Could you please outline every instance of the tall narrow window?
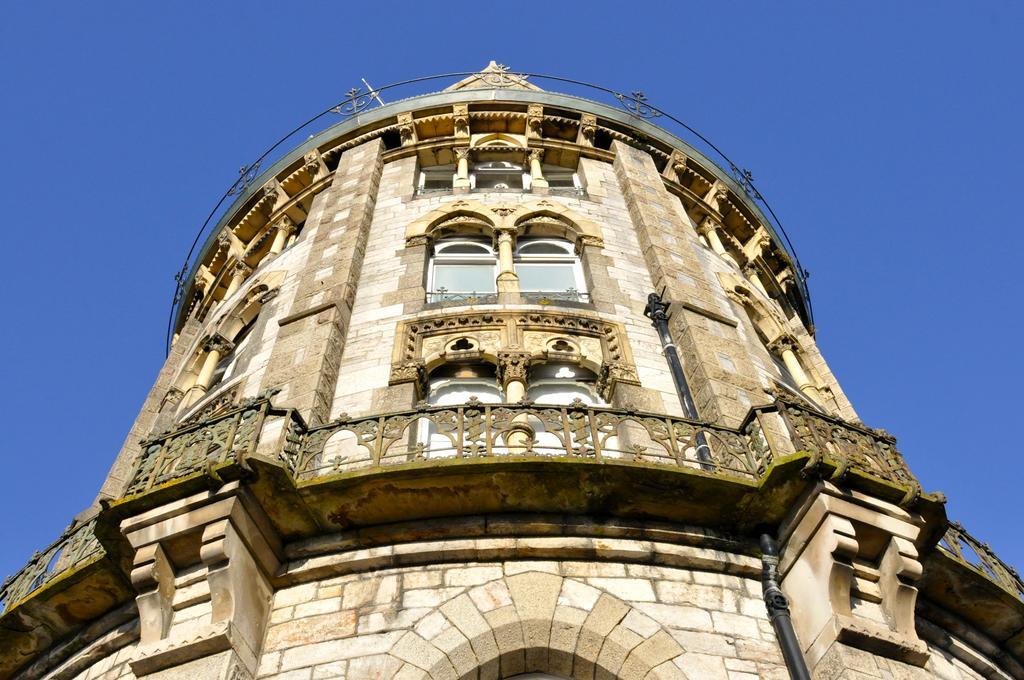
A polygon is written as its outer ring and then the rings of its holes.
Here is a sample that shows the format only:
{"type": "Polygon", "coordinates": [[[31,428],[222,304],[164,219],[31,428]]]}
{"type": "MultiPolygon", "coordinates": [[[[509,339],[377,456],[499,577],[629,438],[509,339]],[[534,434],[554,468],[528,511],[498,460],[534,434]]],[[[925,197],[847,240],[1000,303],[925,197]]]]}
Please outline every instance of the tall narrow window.
{"type": "Polygon", "coordinates": [[[567,241],[556,239],[523,239],[519,242],[515,259],[515,268],[519,281],[520,290],[525,297],[544,297],[582,301],[588,300],[581,264],[573,249],[573,245],[567,241]]]}
{"type": "Polygon", "coordinates": [[[211,394],[218,385],[224,382],[229,381],[238,373],[238,360],[244,356],[250,341],[251,334],[259,315],[252,318],[235,336],[233,349],[218,361],[206,393],[211,394]]]}
{"type": "Polygon", "coordinates": [[[492,300],[496,291],[497,263],[495,253],[489,244],[483,241],[468,239],[443,239],[436,242],[428,273],[428,302],[459,301],[476,302],[492,300]]]}

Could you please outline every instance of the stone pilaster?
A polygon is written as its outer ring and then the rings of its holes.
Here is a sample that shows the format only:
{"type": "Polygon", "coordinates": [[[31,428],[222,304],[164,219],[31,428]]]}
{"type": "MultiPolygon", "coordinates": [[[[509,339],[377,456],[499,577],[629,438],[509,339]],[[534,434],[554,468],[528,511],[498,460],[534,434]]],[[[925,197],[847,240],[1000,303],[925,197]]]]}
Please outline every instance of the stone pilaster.
{"type": "Polygon", "coordinates": [[[677,199],[667,191],[651,155],[616,140],[611,147],[615,153],[614,168],[656,291],[666,290],[665,299],[674,303],[670,327],[700,417],[705,420],[736,425],[743,418],[751,401],[765,399],[747,350],[734,330],[730,328],[718,334],[709,332],[707,318],[680,305],[685,301],[692,307],[714,309],[718,305],[709,291],[720,285],[702,265],[697,254],[698,242],[695,228],[685,217],[677,199]],[[745,404],[736,398],[740,389],[748,394],[745,404]],[[694,282],[695,286],[685,285],[686,281],[694,282]]]}
{"type": "Polygon", "coordinates": [[[289,313],[278,321],[281,326],[261,389],[280,388],[279,401],[298,408],[308,423],[315,424],[327,420],[334,394],[346,331],[359,279],[381,174],[383,145],[380,140],[374,140],[343,153],[330,188],[322,198],[325,202],[320,222],[311,234],[310,255],[305,267],[296,274],[301,282],[289,313]],[[326,258],[322,256],[324,252],[337,254],[326,258]]]}

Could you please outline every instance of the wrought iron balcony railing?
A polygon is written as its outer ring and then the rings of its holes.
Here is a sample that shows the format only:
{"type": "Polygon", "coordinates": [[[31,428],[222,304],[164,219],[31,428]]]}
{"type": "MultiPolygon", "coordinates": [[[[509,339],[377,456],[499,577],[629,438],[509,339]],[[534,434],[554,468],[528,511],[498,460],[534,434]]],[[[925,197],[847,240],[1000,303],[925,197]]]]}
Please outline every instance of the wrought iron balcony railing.
{"type": "MultiPolygon", "coordinates": [[[[455,406],[424,406],[401,412],[352,418],[346,417],[309,429],[294,410],[273,407],[268,396],[248,400],[211,418],[162,434],[146,442],[125,496],[144,494],[189,475],[213,471],[220,465],[241,464],[253,453],[278,461],[296,480],[311,481],[343,473],[406,464],[431,465],[446,461],[493,458],[638,464],[690,469],[703,474],[749,482],[762,480],[775,460],[800,452],[810,453],[809,469],[830,470],[833,478],[857,471],[910,490],[906,500],[915,497],[919,487],[887,433],[842,421],[785,398],[752,410],[740,428],[726,428],[687,419],[626,409],[588,406],[578,401],[570,405],[514,404],[484,404],[474,400],[455,406]],[[698,459],[698,446],[708,455],[698,459]]],[[[0,586],[0,616],[44,586],[103,553],[93,521],[70,530],[0,586]]],[[[987,545],[970,536],[959,524],[951,524],[940,546],[944,554],[1024,601],[1024,584],[1015,570],[1000,560],[987,545]]]]}
{"type": "Polygon", "coordinates": [[[982,542],[972,536],[957,522],[952,522],[939,545],[941,549],[961,564],[973,570],[1004,589],[1019,599],[1024,600],[1024,582],[1017,571],[997,557],[988,544],[982,542]]]}
{"type": "Polygon", "coordinates": [[[751,446],[751,438],[740,431],[681,418],[602,407],[588,407],[579,400],[568,406],[532,404],[485,404],[473,399],[460,406],[426,406],[412,411],[340,420],[309,430],[302,439],[295,457],[287,461],[297,479],[307,479],[365,468],[439,459],[530,456],[563,457],[580,460],[641,462],[676,467],[686,467],[745,480],[758,480],[772,457],[766,447],[751,446]],[[696,447],[705,445],[709,450],[709,459],[699,462],[696,447]]]}
{"type": "MultiPolygon", "coordinates": [[[[496,304],[500,301],[496,292],[454,292],[441,288],[436,291],[427,292],[427,303],[439,304],[458,305],[496,304]]],[[[560,302],[587,303],[591,299],[589,294],[572,288],[562,291],[520,291],[518,295],[523,304],[535,304],[548,305],[560,302]]]]}
{"type": "Polygon", "coordinates": [[[94,534],[95,520],[76,527],[71,528],[44,550],[35,554],[25,567],[7,578],[0,587],[0,614],[4,613],[38,589],[65,573],[70,571],[103,552],[102,547],[94,534]]]}
{"type": "Polygon", "coordinates": [[[427,292],[427,303],[461,304],[472,305],[479,304],[497,304],[499,295],[495,292],[457,292],[449,291],[445,288],[441,288],[436,291],[427,292]]]}

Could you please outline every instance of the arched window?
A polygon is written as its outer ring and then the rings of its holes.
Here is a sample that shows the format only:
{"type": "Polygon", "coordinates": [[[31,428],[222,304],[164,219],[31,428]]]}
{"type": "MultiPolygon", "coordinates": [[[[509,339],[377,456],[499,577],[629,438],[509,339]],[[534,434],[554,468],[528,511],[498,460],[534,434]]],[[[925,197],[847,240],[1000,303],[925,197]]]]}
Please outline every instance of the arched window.
{"type": "Polygon", "coordinates": [[[537,404],[570,405],[577,399],[588,405],[606,405],[598,394],[596,388],[597,375],[585,368],[572,363],[549,362],[531,367],[528,380],[527,398],[537,404]]]}
{"type": "Polygon", "coordinates": [[[521,292],[528,297],[532,294],[543,294],[548,297],[555,297],[560,299],[587,300],[586,285],[581,264],[574,251],[573,244],[562,239],[520,239],[515,255],[515,268],[521,292]]]}
{"type": "MultiPolygon", "coordinates": [[[[527,398],[539,405],[552,405],[569,406],[578,400],[588,406],[600,406],[606,404],[597,393],[596,386],[597,376],[591,371],[572,363],[550,362],[531,367],[528,379],[527,398]]],[[[545,430],[550,425],[537,418],[531,418],[530,423],[535,432],[534,452],[541,455],[564,455],[565,444],[558,436],[545,430]]]]}
{"type": "Polygon", "coordinates": [[[522,191],[528,179],[522,165],[506,161],[486,161],[474,164],[470,174],[470,188],[478,190],[513,191],[522,191]]]}
{"type": "MultiPolygon", "coordinates": [[[[466,404],[473,397],[484,404],[497,404],[504,401],[502,392],[496,378],[495,366],[484,363],[471,364],[447,364],[432,372],[429,378],[427,400],[428,404],[441,406],[466,404]]],[[[428,458],[449,457],[456,455],[456,451],[450,438],[440,432],[434,422],[421,421],[418,437],[419,442],[424,444],[424,456],[428,458]]]]}
{"type": "Polygon", "coordinates": [[[259,316],[255,314],[252,319],[243,327],[235,337],[233,349],[218,361],[206,393],[209,394],[220,384],[231,380],[238,371],[238,359],[244,355],[249,344],[252,331],[259,316]]]}
{"type": "Polygon", "coordinates": [[[473,298],[495,294],[496,290],[497,262],[495,253],[490,244],[485,241],[465,238],[440,239],[435,245],[428,272],[428,302],[435,302],[473,298]]]}

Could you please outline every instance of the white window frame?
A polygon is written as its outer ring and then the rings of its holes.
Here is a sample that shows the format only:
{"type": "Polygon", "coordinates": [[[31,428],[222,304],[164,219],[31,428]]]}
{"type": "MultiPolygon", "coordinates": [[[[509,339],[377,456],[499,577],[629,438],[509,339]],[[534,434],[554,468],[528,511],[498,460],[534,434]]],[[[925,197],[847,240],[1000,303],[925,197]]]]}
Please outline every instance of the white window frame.
{"type": "Polygon", "coordinates": [[[450,164],[443,166],[431,166],[420,170],[417,183],[417,189],[418,193],[435,192],[451,191],[454,186],[456,175],[455,166],[450,164]],[[440,189],[427,189],[425,186],[428,174],[442,174],[435,169],[442,168],[451,170],[451,185],[440,189]]]}
{"type": "MultiPolygon", "coordinates": [[[[583,188],[578,172],[569,168],[563,166],[547,165],[542,165],[542,171],[544,178],[548,181],[550,186],[550,177],[553,175],[571,175],[573,186],[572,188],[577,192],[581,192],[583,188]]],[[[559,187],[549,187],[556,190],[565,190],[570,187],[559,187]]]]}
{"type": "Polygon", "coordinates": [[[445,292],[457,295],[480,293],[494,295],[497,291],[498,258],[494,248],[488,243],[482,240],[467,238],[447,238],[438,240],[435,244],[428,267],[427,284],[428,297],[437,295],[435,288],[435,268],[438,264],[443,265],[491,265],[492,290],[483,291],[465,290],[450,290],[445,292]],[[480,248],[487,252],[479,255],[464,253],[453,253],[446,255],[445,251],[449,250],[454,246],[464,246],[469,245],[480,248]]]}
{"type": "Polygon", "coordinates": [[[476,191],[478,174],[516,174],[516,170],[521,176],[521,187],[495,188],[484,188],[479,191],[513,192],[528,191],[531,185],[531,178],[527,168],[521,164],[508,161],[483,161],[470,166],[470,188],[476,191]],[[509,167],[502,168],[494,167],[486,167],[493,164],[505,164],[509,167]]]}
{"type": "MultiPolygon", "coordinates": [[[[576,255],[573,244],[567,240],[559,239],[543,238],[539,239],[523,239],[518,243],[514,256],[514,264],[518,270],[518,264],[541,265],[551,265],[564,266],[571,263],[575,283],[574,290],[578,293],[585,295],[588,293],[582,265],[580,258],[576,255]],[[538,244],[552,245],[564,251],[564,254],[545,254],[531,255],[528,251],[529,247],[538,244]],[[528,249],[524,254],[523,249],[528,249]]],[[[534,290],[521,286],[524,292],[538,292],[549,293],[566,292],[566,290],[534,290]]]]}

